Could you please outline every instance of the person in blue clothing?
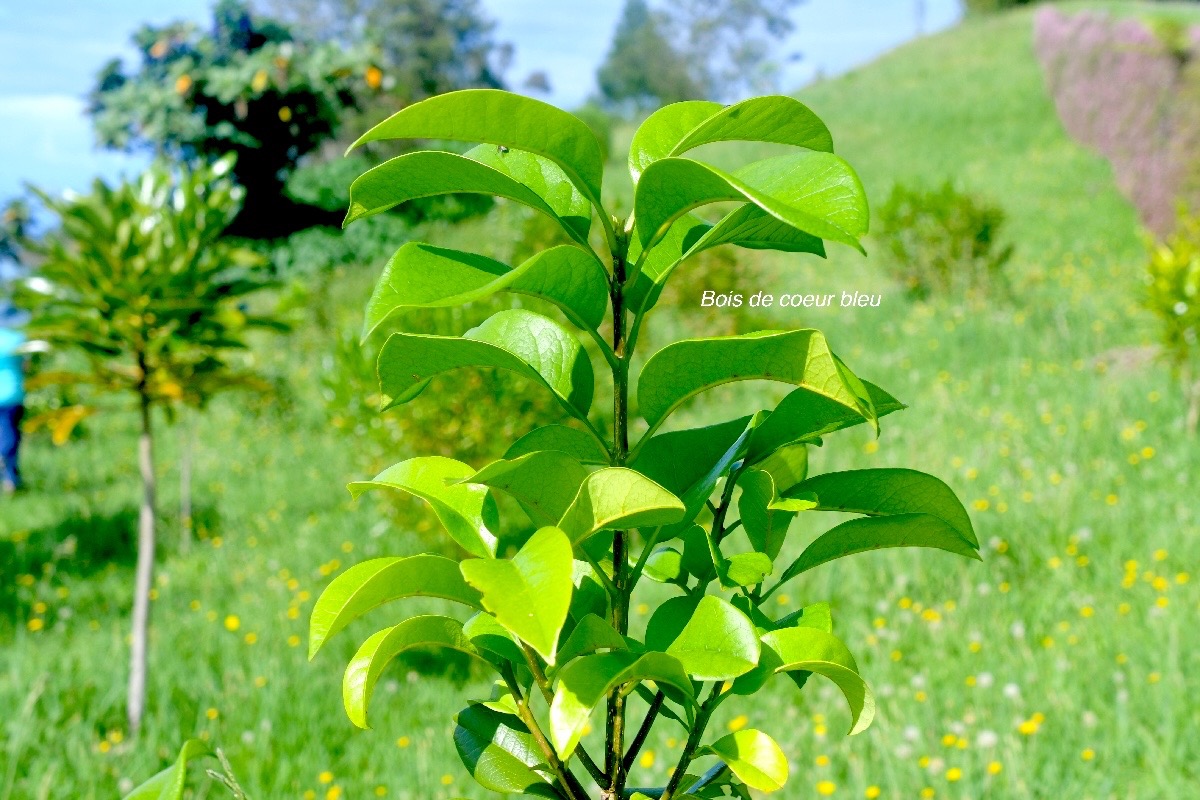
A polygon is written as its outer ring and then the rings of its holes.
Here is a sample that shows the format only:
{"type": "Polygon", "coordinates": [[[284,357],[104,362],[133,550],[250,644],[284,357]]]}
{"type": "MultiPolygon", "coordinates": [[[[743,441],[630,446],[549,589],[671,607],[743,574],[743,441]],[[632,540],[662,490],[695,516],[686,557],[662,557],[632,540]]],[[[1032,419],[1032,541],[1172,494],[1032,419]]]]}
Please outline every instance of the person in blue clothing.
{"type": "Polygon", "coordinates": [[[4,314],[0,316],[0,485],[5,493],[10,494],[22,486],[18,464],[18,452],[20,444],[20,426],[24,411],[24,357],[19,350],[25,341],[23,334],[14,327],[10,327],[9,319],[16,315],[4,314]]]}

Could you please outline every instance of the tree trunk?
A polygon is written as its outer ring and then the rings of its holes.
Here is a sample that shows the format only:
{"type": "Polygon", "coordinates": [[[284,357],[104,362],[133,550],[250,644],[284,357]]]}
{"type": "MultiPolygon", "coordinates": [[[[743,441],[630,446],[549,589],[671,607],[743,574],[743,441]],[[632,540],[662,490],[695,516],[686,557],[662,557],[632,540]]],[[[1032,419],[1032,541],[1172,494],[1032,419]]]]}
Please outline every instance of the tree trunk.
{"type": "Polygon", "coordinates": [[[191,485],[192,481],[192,447],[193,439],[190,416],[184,411],[185,417],[181,428],[180,483],[180,512],[182,528],[181,551],[185,552],[189,551],[192,542],[194,529],[191,485]]]}
{"type": "Polygon", "coordinates": [[[145,711],[146,697],[149,609],[155,554],[156,489],[150,401],[144,394],[141,398],[141,431],[139,439],[139,464],[143,491],[139,517],[137,558],[131,639],[131,657],[127,704],[128,719],[131,735],[138,732],[145,711]]]}

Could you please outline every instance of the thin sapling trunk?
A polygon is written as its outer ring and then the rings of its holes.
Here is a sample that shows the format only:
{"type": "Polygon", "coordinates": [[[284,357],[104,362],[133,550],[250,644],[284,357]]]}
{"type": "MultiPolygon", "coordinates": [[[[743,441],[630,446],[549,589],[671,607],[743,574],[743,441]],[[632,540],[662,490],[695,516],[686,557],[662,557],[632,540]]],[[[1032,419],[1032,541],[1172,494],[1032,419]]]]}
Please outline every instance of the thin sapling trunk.
{"type": "Polygon", "coordinates": [[[143,393],[140,398],[141,428],[138,445],[139,465],[143,491],[139,515],[137,558],[131,634],[131,655],[127,705],[130,733],[135,734],[139,730],[145,710],[146,698],[149,609],[155,554],[156,485],[153,449],[152,410],[150,399],[143,393]]]}

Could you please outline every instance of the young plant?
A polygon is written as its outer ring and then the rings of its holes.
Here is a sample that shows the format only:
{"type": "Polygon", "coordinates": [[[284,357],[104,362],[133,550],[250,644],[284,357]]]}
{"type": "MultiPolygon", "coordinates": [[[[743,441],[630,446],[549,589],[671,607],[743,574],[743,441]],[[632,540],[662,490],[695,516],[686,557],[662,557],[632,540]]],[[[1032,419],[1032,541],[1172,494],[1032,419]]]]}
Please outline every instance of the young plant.
{"type": "Polygon", "coordinates": [[[1151,238],[1147,242],[1149,254],[1145,279],[1148,287],[1144,305],[1159,319],[1163,353],[1177,376],[1187,405],[1185,429],[1194,436],[1200,421],[1200,217],[1180,211],[1175,232],[1160,240],[1151,238]]]}
{"type": "Polygon", "coordinates": [[[436,374],[465,367],[509,369],[550,392],[572,421],[529,431],[482,469],[448,458],[411,458],[349,488],[355,495],[379,487],[424,499],[463,552],[461,560],[429,555],[371,559],[342,572],[322,593],[310,617],[310,656],[352,621],[388,602],[420,595],[461,604],[465,619],[436,615],[405,617],[367,639],[345,669],[343,703],[352,722],[365,728],[371,692],[391,659],[408,648],[438,646],[461,650],[491,667],[498,679],[490,696],[471,700],[457,715],[454,739],[461,760],[479,785],[499,793],[560,798],[701,798],[781,789],[788,776],[787,758],[769,735],[755,728],[710,738],[707,725],[719,707],[768,688],[776,674],[801,687],[814,672],[836,683],[850,706],[852,734],[870,725],[875,702],[847,647],[833,634],[828,604],[814,602],[779,619],[767,601],[780,587],[836,558],[887,547],[924,545],[977,559],[977,541],[965,509],[945,483],[908,469],[868,469],[808,476],[808,449],[837,430],[878,420],[903,406],[885,391],[856,377],[816,329],[675,341],[647,358],[636,376],[631,368],[641,332],[668,280],[685,260],[720,244],[824,255],[823,239],[859,247],[869,219],[863,187],[848,164],[833,154],[830,132],[807,107],[788,97],[760,97],[729,106],[693,101],[672,104],[651,115],[634,136],[628,163],[636,186],[633,216],[614,219],[601,204],[602,163],[596,141],[584,123],[552,106],[504,92],[472,89],[409,105],[362,138],[481,141],[466,155],[427,151],[402,155],[363,174],[353,183],[347,224],[417,197],[443,192],[484,192],[532,207],[560,225],[573,243],[548,249],[513,267],[476,255],[412,241],[390,260],[367,306],[365,329],[369,334],[402,309],[466,303],[502,291],[524,293],[555,307],[567,324],[521,308],[500,311],[459,337],[394,332],[381,350],[377,368],[388,408],[413,402],[436,374]],[[796,387],[777,406],[704,427],[669,429],[672,415],[689,400],[723,383],[765,379],[796,387]],[[666,786],[632,789],[638,754],[656,725],[679,726],[686,744],[666,786]],[[684,155],[699,146],[733,139],[792,145],[793,152],[727,171],[684,155]],[[791,520],[823,511],[858,514],[816,538],[789,564],[782,557],[791,520]],[[612,375],[612,429],[591,413],[595,381],[591,356],[573,326],[612,375]],[[495,492],[511,497],[536,529],[515,540],[500,536],[495,492]],[[670,591],[643,629],[630,626],[630,603],[652,585],[654,598],[670,591]],[[713,225],[690,212],[709,203],[737,204],[713,225]],[[604,706],[603,742],[585,738],[594,710],[604,706]],[[708,757],[719,762],[703,773],[692,764],[708,757]],[[600,225],[600,248],[591,246],[592,223],[600,225]]]}
{"type": "MultiPolygon", "coordinates": [[[[35,314],[29,326],[29,337],[49,342],[58,360],[37,378],[40,386],[56,385],[84,389],[92,395],[117,395],[133,400],[140,419],[138,453],[142,489],[134,596],[128,702],[130,732],[138,730],[145,706],[149,610],[156,542],[156,474],[154,458],[154,415],[157,408],[170,413],[184,405],[199,407],[219,390],[260,385],[259,380],[230,357],[244,346],[246,331],[256,327],[280,328],[274,319],[245,313],[237,304],[268,284],[258,255],[220,239],[240,207],[243,192],[228,176],[233,160],[226,158],[209,167],[175,173],[162,164],[152,167],[138,181],[111,187],[98,179],[91,194],[58,200],[42,195],[42,199],[58,219],[59,227],[36,247],[41,259],[20,298],[35,314]]],[[[65,442],[71,427],[93,409],[87,406],[66,406],[54,426],[65,442]]]]}

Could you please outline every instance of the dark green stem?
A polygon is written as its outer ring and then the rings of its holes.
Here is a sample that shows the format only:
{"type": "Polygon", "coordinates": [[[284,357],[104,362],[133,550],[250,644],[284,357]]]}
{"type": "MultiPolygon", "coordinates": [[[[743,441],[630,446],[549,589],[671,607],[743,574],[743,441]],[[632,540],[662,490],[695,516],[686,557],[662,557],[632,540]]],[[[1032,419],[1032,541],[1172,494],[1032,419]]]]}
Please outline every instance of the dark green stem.
{"type": "MultiPolygon", "coordinates": [[[[617,360],[613,370],[614,396],[614,436],[612,466],[624,466],[628,457],[629,446],[628,425],[628,395],[629,361],[626,351],[626,329],[625,288],[628,235],[623,225],[617,225],[617,245],[612,254],[613,271],[610,288],[613,329],[613,351],[617,360]]],[[[627,776],[623,761],[626,708],[626,698],[618,687],[610,693],[607,701],[605,771],[608,780],[604,795],[609,798],[619,798],[627,776]]],[[[616,590],[612,613],[612,625],[623,636],[628,630],[628,611],[630,595],[626,531],[613,531],[613,580],[616,590]]]]}
{"type": "Polygon", "coordinates": [[[642,724],[634,738],[624,758],[623,768],[626,773],[631,769],[637,756],[644,744],[665,701],[665,694],[660,691],[654,696],[642,724]]]}
{"type": "Polygon", "coordinates": [[[719,681],[714,684],[708,697],[701,706],[685,747],[665,789],[661,796],[662,800],[670,800],[676,792],[699,748],[709,721],[722,699],[721,691],[724,683],[719,681]]]}
{"type": "MultiPolygon", "coordinates": [[[[553,702],[553,690],[542,666],[535,653],[525,644],[521,642],[521,648],[534,679],[548,706],[553,702]]],[[[584,767],[595,781],[602,786],[604,774],[580,743],[576,748],[575,753],[579,758],[584,767]]]]}

